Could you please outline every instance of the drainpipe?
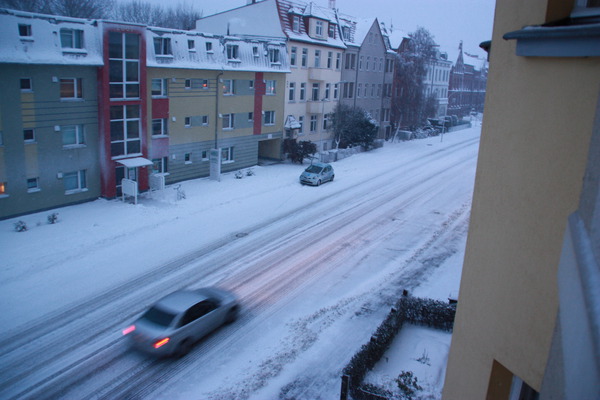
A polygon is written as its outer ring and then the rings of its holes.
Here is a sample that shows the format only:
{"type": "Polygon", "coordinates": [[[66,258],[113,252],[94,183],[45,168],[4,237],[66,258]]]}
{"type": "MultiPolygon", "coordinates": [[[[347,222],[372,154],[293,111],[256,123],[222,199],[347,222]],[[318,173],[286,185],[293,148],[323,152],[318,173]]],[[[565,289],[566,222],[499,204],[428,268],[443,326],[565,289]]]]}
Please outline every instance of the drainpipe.
{"type": "Polygon", "coordinates": [[[221,72],[217,75],[216,80],[216,99],[215,120],[215,139],[214,148],[218,150],[218,133],[219,101],[219,79],[223,74],[223,72],[221,72]]]}

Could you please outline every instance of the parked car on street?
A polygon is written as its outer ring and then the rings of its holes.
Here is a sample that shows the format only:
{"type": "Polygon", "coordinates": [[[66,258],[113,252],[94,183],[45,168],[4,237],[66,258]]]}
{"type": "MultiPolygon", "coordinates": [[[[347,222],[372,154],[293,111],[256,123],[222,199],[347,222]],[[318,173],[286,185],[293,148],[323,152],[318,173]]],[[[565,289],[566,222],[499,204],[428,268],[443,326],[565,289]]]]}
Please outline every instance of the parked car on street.
{"type": "Polygon", "coordinates": [[[329,181],[333,181],[334,177],[334,172],[333,168],[330,164],[318,162],[314,162],[302,172],[299,179],[301,184],[314,185],[318,186],[322,183],[329,181]]]}
{"type": "Polygon", "coordinates": [[[196,290],[183,290],[174,292],[162,298],[152,306],[132,325],[123,330],[123,335],[127,336],[132,346],[145,352],[162,356],[182,356],[189,352],[194,344],[200,339],[224,324],[233,322],[236,318],[239,310],[239,305],[235,296],[227,291],[215,288],[205,288],[196,290]]]}

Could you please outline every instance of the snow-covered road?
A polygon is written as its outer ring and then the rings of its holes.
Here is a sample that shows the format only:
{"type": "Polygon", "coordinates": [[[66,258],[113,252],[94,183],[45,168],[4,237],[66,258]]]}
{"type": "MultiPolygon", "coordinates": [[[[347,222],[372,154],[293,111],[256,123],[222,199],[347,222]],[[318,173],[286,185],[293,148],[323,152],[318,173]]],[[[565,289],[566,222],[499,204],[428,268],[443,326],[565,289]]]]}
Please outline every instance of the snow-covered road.
{"type": "MultiPolygon", "coordinates": [[[[1,267],[0,300],[9,308],[0,318],[4,340],[0,348],[0,398],[66,398],[327,399],[339,396],[339,375],[346,362],[369,337],[403,288],[411,290],[435,274],[437,266],[464,247],[479,139],[479,127],[435,138],[395,144],[334,163],[336,181],[314,188],[297,184],[301,166],[286,164],[255,168],[256,175],[238,180],[227,174],[220,183],[204,179],[182,183],[188,198],[177,203],[172,192],[142,200],[137,206],[104,200],[58,210],[60,221],[57,225],[36,224],[48,213],[21,217],[31,229],[23,234],[12,231],[14,220],[0,221],[0,241],[6,244],[7,265],[1,267]],[[156,360],[127,349],[119,330],[156,299],[178,288],[214,285],[234,291],[242,301],[243,311],[239,320],[201,341],[189,355],[179,360],[156,360]]],[[[431,297],[446,298],[449,293],[433,293],[431,297]]]]}

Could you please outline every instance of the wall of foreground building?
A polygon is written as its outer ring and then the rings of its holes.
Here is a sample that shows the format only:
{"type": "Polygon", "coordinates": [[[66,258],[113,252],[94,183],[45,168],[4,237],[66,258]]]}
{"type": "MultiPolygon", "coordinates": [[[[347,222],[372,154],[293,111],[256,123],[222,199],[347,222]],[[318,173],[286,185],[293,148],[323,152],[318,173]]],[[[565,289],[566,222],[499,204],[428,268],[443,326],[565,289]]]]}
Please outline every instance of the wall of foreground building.
{"type": "Polygon", "coordinates": [[[582,186],[600,91],[600,57],[529,57],[516,55],[516,40],[503,40],[503,35],[530,25],[537,25],[569,16],[573,3],[548,0],[497,0],[486,102],[470,225],[457,313],[443,394],[443,399],[508,399],[512,381],[519,379],[538,393],[541,389],[557,318],[559,299],[557,274],[568,216],[578,209],[582,186]]]}

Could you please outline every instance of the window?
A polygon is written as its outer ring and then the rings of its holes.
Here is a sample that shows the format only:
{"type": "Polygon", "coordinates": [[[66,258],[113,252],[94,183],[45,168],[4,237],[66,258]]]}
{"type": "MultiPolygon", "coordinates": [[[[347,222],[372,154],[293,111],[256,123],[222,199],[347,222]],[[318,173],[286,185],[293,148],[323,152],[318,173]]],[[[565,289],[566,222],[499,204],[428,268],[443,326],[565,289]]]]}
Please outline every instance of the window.
{"type": "Polygon", "coordinates": [[[191,164],[192,162],[192,153],[185,153],[184,156],[184,163],[187,164],[191,164]]]}
{"type": "Polygon", "coordinates": [[[335,25],[330,23],[328,27],[328,36],[331,38],[335,38],[335,25]]]}
{"type": "Polygon", "coordinates": [[[24,140],[26,143],[30,143],[35,142],[35,136],[34,129],[24,129],[23,132],[24,140]]]}
{"type": "Polygon", "coordinates": [[[275,123],[275,111],[265,111],[264,114],[264,125],[274,125],[275,123]]]}
{"type": "Polygon", "coordinates": [[[6,196],[7,194],[7,183],[5,182],[0,182],[0,196],[6,196]]]}
{"type": "Polygon", "coordinates": [[[316,21],[315,32],[317,36],[322,37],[323,35],[323,21],[316,21]]]}
{"type": "Polygon", "coordinates": [[[385,72],[388,73],[393,71],[393,60],[391,59],[386,59],[386,61],[385,72]]]}
{"type": "Polygon", "coordinates": [[[213,52],[212,43],[213,42],[205,42],[205,48],[207,53],[211,53],[213,52]]]}
{"type": "Polygon", "coordinates": [[[372,84],[371,87],[371,97],[374,97],[375,95],[375,84],[372,84]]]}
{"type": "Polygon", "coordinates": [[[168,171],[168,157],[163,157],[156,159],[152,159],[153,164],[152,168],[152,172],[155,173],[167,173],[168,171]]]}
{"type": "Polygon", "coordinates": [[[301,83],[300,86],[300,90],[299,97],[300,101],[304,101],[305,99],[306,87],[306,83],[301,83]]]}
{"type": "Polygon", "coordinates": [[[109,94],[111,99],[136,98],[140,98],[140,75],[139,71],[140,57],[140,38],[138,34],[134,34],[117,32],[109,32],[109,79],[110,83],[109,94]]]}
{"type": "Polygon", "coordinates": [[[0,146],[3,146],[4,145],[3,138],[3,133],[4,132],[0,131],[0,146]]]}
{"type": "Polygon", "coordinates": [[[20,81],[20,87],[21,91],[26,92],[28,92],[33,91],[32,86],[32,79],[30,78],[21,78],[20,81]]]}
{"type": "Polygon", "coordinates": [[[360,71],[361,69],[362,71],[363,67],[364,56],[360,56],[359,61],[358,67],[360,71]]]}
{"type": "Polygon", "coordinates": [[[293,32],[300,32],[300,16],[296,15],[293,16],[292,24],[292,28],[293,32]]]}
{"type": "Polygon", "coordinates": [[[341,53],[336,53],[336,69],[339,70],[341,66],[341,53]]]}
{"type": "Polygon", "coordinates": [[[312,86],[312,91],[311,100],[314,101],[319,101],[319,97],[320,85],[319,83],[313,83],[312,86]]]}
{"type": "Polygon", "coordinates": [[[384,110],[383,108],[383,121],[387,122],[390,121],[390,110],[389,108],[385,108],[384,110]]]}
{"type": "Polygon", "coordinates": [[[320,68],[321,52],[320,50],[315,50],[314,67],[316,68],[320,68]]]}
{"type": "Polygon", "coordinates": [[[168,126],[167,119],[165,118],[161,118],[157,119],[153,119],[152,122],[152,135],[155,136],[167,136],[168,134],[168,126]]]}
{"type": "Polygon", "coordinates": [[[225,130],[230,130],[234,129],[234,114],[229,113],[231,114],[223,114],[222,121],[222,129],[225,130]]]}
{"type": "Polygon", "coordinates": [[[114,157],[123,155],[136,154],[141,153],[140,105],[119,105],[110,107],[110,127],[111,149],[111,156],[114,157]]]}
{"type": "Polygon", "coordinates": [[[239,51],[239,47],[238,45],[234,45],[228,44],[226,47],[227,59],[231,61],[232,60],[238,60],[239,56],[238,51],[239,51]]]}
{"type": "Polygon", "coordinates": [[[81,146],[85,144],[84,129],[84,125],[65,125],[61,126],[62,140],[63,147],[81,146]]]}
{"type": "Polygon", "coordinates": [[[83,49],[84,48],[83,35],[83,30],[75,29],[68,29],[64,28],[60,30],[60,36],[62,48],[83,49]]]}
{"type": "Polygon", "coordinates": [[[308,50],[307,48],[303,48],[302,50],[302,54],[301,65],[302,67],[306,67],[307,66],[308,50]]]}
{"type": "Polygon", "coordinates": [[[190,117],[185,117],[184,120],[184,125],[186,128],[191,127],[192,123],[191,120],[193,119],[190,117]]]}
{"type": "Polygon", "coordinates": [[[369,84],[367,83],[365,83],[365,88],[364,97],[368,97],[369,84]]]}
{"type": "Polygon", "coordinates": [[[32,35],[32,30],[31,25],[25,24],[19,24],[18,27],[19,32],[19,36],[24,37],[31,37],[32,35]]]}
{"type": "Polygon", "coordinates": [[[330,114],[324,114],[323,121],[323,130],[325,131],[329,128],[330,120],[330,114]]]}
{"type": "Polygon", "coordinates": [[[231,79],[227,79],[223,80],[223,94],[226,95],[231,95],[235,94],[235,81],[231,79]]]}
{"type": "Polygon", "coordinates": [[[39,191],[39,180],[36,176],[35,178],[31,178],[27,179],[27,191],[30,192],[35,192],[39,191]]]}
{"type": "Polygon", "coordinates": [[[343,26],[342,29],[342,36],[343,40],[347,41],[350,40],[350,27],[346,26],[343,26]]]}
{"type": "Polygon", "coordinates": [[[185,81],[184,85],[185,89],[191,89],[192,87],[192,80],[190,79],[185,79],[185,81]]]}
{"type": "Polygon", "coordinates": [[[201,89],[205,90],[209,89],[209,83],[208,79],[185,79],[185,89],[201,89]]]}
{"type": "Polygon", "coordinates": [[[151,95],[154,97],[166,97],[168,93],[168,83],[167,79],[152,79],[151,82],[151,95]]]}
{"type": "Polygon", "coordinates": [[[252,49],[254,58],[255,57],[259,57],[259,51],[257,46],[253,46],[252,49]]]}
{"type": "Polygon", "coordinates": [[[377,91],[377,97],[381,97],[382,84],[378,84],[377,91]]]}
{"type": "Polygon", "coordinates": [[[255,86],[254,84],[254,80],[249,80],[249,88],[250,90],[254,90],[255,86]]]}
{"type": "Polygon", "coordinates": [[[68,194],[82,191],[87,188],[86,177],[86,170],[79,170],[79,171],[64,173],[63,176],[63,185],[64,183],[65,194],[68,194]]]}
{"type": "Polygon", "coordinates": [[[356,97],[359,98],[361,97],[362,87],[362,83],[358,83],[357,86],[357,93],[356,97]]]}
{"type": "Polygon", "coordinates": [[[324,97],[325,99],[329,99],[330,97],[330,83],[326,83],[325,86],[325,92],[324,97]]]}
{"type": "MultiPolygon", "coordinates": [[[[355,69],[356,59],[356,54],[346,54],[345,70],[346,69],[355,69]]],[[[367,62],[367,70],[368,68],[368,61],[367,62]]],[[[367,59],[368,60],[368,56],[367,59]]]]}
{"type": "Polygon", "coordinates": [[[266,80],[266,95],[275,95],[276,93],[276,80],[266,80]]]}
{"type": "Polygon", "coordinates": [[[201,153],[201,157],[202,161],[209,161],[209,151],[207,150],[203,150],[201,153]]]}
{"type": "Polygon", "coordinates": [[[275,48],[269,48],[268,52],[270,64],[271,63],[273,64],[280,63],[280,50],[275,48]]]}
{"type": "Polygon", "coordinates": [[[155,37],[154,40],[154,46],[155,54],[159,56],[164,55],[172,55],[171,43],[171,39],[169,38],[155,37]]]}
{"type": "Polygon", "coordinates": [[[302,134],[303,132],[304,116],[299,116],[298,121],[300,125],[300,127],[298,131],[299,134],[302,134]]]}
{"type": "Polygon", "coordinates": [[[332,68],[333,58],[333,52],[328,52],[327,64],[327,68],[330,69],[332,68]]]}
{"type": "Polygon", "coordinates": [[[69,99],[82,99],[82,78],[60,78],[60,98],[68,100],[69,99]]]}
{"type": "Polygon", "coordinates": [[[354,82],[346,82],[348,83],[344,83],[343,92],[343,98],[353,98],[354,94],[354,82]]]}
{"type": "Polygon", "coordinates": [[[295,101],[295,82],[290,82],[289,85],[289,93],[288,100],[291,101],[295,101]]]}
{"type": "Polygon", "coordinates": [[[367,72],[369,69],[370,59],[371,58],[367,56],[366,58],[366,62],[365,69],[367,72]]]}
{"type": "Polygon", "coordinates": [[[317,128],[317,115],[311,115],[310,118],[310,132],[312,133],[316,132],[317,128]]]}
{"type": "Polygon", "coordinates": [[[334,87],[333,99],[338,99],[339,93],[339,85],[340,84],[336,83],[335,82],[334,87]]]}
{"type": "Polygon", "coordinates": [[[195,51],[195,41],[193,40],[188,40],[188,50],[193,51],[195,51]]]}
{"type": "Polygon", "coordinates": [[[290,65],[295,66],[296,66],[297,52],[297,47],[293,47],[292,46],[291,51],[290,65]]]}
{"type": "Polygon", "coordinates": [[[222,153],[221,155],[222,159],[222,163],[230,163],[234,161],[234,151],[233,153],[234,148],[232,147],[228,147],[226,148],[222,148],[222,153]]]}
{"type": "Polygon", "coordinates": [[[249,112],[248,115],[248,120],[249,122],[253,122],[254,118],[253,117],[253,112],[249,112]]]}

